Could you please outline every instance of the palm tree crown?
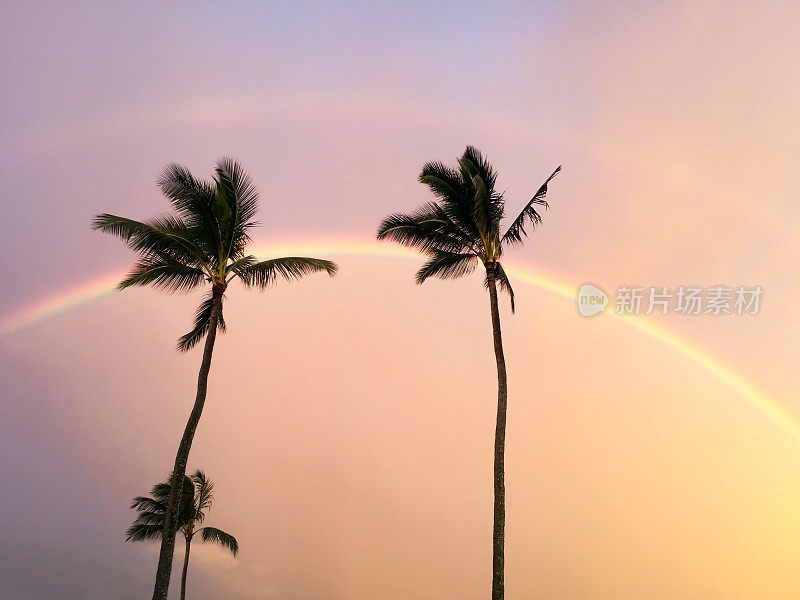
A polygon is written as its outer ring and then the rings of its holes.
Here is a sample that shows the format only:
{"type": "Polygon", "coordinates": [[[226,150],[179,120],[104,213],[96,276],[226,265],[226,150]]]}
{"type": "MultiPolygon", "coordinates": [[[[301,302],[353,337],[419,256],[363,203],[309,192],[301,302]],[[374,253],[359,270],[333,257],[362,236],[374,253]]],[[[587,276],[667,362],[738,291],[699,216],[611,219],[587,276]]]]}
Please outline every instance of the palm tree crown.
{"type": "Polygon", "coordinates": [[[527,234],[526,227],[536,225],[542,220],[535,206],[548,206],[544,198],[547,192],[547,185],[560,170],[560,166],[550,175],[507,229],[501,235],[501,222],[505,216],[505,203],[503,195],[495,190],[496,174],[492,167],[476,148],[469,145],[454,169],[440,162],[431,162],[424,165],[418,180],[428,186],[436,198],[410,214],[396,213],[384,219],[378,230],[378,239],[388,239],[419,250],[430,259],[417,271],[416,282],[422,284],[428,277],[457,278],[472,272],[480,262],[489,270],[493,270],[497,282],[501,289],[509,294],[513,311],[514,307],[514,294],[508,278],[499,261],[506,246],[520,245],[527,234]]]}
{"type": "MultiPolygon", "coordinates": [[[[207,527],[197,528],[204,520],[212,505],[214,484],[199,468],[192,476],[184,476],[181,501],[178,513],[178,529],[189,542],[198,534],[203,542],[214,542],[227,549],[236,555],[239,548],[235,537],[217,528],[207,527]]],[[[168,501],[172,485],[168,481],[154,485],[150,497],[143,496],[135,497],[130,507],[140,514],[126,532],[126,541],[148,541],[160,539],[163,533],[168,501]]]]}
{"type": "MultiPolygon", "coordinates": [[[[253,219],[257,210],[258,193],[250,178],[235,160],[224,158],[217,162],[214,178],[209,182],[196,179],[187,168],[176,164],[168,165],[157,183],[174,208],[175,212],[142,222],[109,214],[97,215],[92,224],[93,228],[122,238],[129,247],[140,254],[139,260],[128,275],[118,284],[119,288],[150,285],[169,292],[184,292],[195,289],[207,281],[213,289],[197,310],[194,328],[179,339],[178,348],[184,352],[202,340],[209,328],[214,292],[223,293],[231,280],[238,277],[245,286],[264,289],[280,278],[292,280],[317,271],[324,271],[333,276],[338,267],[329,260],[301,257],[287,257],[261,261],[246,253],[250,230],[258,224],[253,219]]],[[[217,329],[224,331],[224,320],[220,314],[217,329]]]]}

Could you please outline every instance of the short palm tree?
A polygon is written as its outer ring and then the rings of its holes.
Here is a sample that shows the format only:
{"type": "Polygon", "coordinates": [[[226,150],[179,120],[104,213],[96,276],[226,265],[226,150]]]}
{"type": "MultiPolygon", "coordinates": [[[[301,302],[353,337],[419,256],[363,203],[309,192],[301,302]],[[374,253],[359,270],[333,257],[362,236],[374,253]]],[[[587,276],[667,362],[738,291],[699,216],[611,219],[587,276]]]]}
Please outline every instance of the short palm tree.
{"type": "MultiPolygon", "coordinates": [[[[177,520],[178,530],[183,534],[185,541],[185,554],[182,572],[180,598],[185,599],[186,580],[192,539],[198,535],[201,542],[213,542],[229,550],[235,556],[238,552],[238,543],[235,537],[219,529],[211,527],[198,527],[203,521],[212,504],[214,484],[199,468],[191,477],[185,476],[182,488],[182,499],[180,503],[177,520]]],[[[138,511],[139,515],[126,532],[126,541],[148,541],[162,538],[171,484],[167,482],[157,484],[152,488],[150,497],[135,497],[130,507],[138,511]]]]}
{"type": "Polygon", "coordinates": [[[196,179],[187,168],[174,164],[168,166],[157,184],[173,206],[174,213],[141,222],[108,214],[97,215],[93,222],[93,228],[119,237],[139,255],[139,260],[125,279],[119,283],[118,288],[149,285],[168,292],[186,292],[205,285],[210,289],[196,312],[194,327],[178,341],[178,350],[187,351],[206,337],[197,386],[196,399],[177,451],[173,471],[176,475],[169,498],[154,589],[153,600],[165,600],[167,596],[175,540],[178,503],[191,445],[204,405],[213,349],[218,329],[224,331],[223,300],[227,286],[236,277],[247,287],[267,288],[278,279],[293,280],[321,270],[333,277],[338,268],[333,262],[316,258],[288,257],[260,261],[245,253],[250,231],[257,223],[253,221],[257,209],[258,193],[250,178],[235,160],[224,158],[217,162],[214,178],[209,182],[196,179]]]}
{"type": "Polygon", "coordinates": [[[468,146],[455,169],[438,162],[427,163],[422,170],[418,180],[429,187],[436,199],[409,214],[391,214],[381,223],[377,236],[421,251],[429,259],[416,273],[416,282],[421,283],[433,276],[445,279],[461,277],[471,272],[481,263],[485,269],[485,285],[489,290],[492,329],[498,381],[498,398],[494,455],[494,507],[492,600],[501,600],[504,596],[504,559],[505,491],[504,459],[507,404],[507,380],[500,325],[497,288],[509,294],[512,312],[514,308],[514,292],[500,261],[506,247],[522,244],[528,226],[535,227],[541,220],[535,206],[547,206],[545,199],[548,184],[559,171],[559,166],[542,185],[505,232],[501,233],[501,222],[505,215],[504,196],[495,190],[496,172],[476,148],[468,146]]]}

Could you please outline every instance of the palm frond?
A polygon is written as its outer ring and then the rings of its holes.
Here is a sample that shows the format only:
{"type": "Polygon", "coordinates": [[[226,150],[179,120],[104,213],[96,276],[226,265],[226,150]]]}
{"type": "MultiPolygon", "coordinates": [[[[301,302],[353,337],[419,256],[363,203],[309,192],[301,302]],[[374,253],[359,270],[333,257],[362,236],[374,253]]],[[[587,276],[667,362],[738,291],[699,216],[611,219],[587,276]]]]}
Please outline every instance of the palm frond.
{"type": "Polygon", "coordinates": [[[166,503],[160,499],[139,496],[133,499],[130,508],[141,512],[166,512],[166,503]]]}
{"type": "Polygon", "coordinates": [[[168,479],[168,481],[159,483],[153,486],[151,490],[151,496],[166,505],[171,491],[171,484],[168,479]]]}
{"type": "Polygon", "coordinates": [[[192,231],[187,224],[172,216],[166,215],[143,222],[108,214],[100,214],[95,217],[92,222],[93,229],[121,238],[129,248],[144,255],[154,255],[189,265],[202,264],[204,256],[202,249],[198,246],[193,238],[192,231]]]}
{"type": "MultiPolygon", "coordinates": [[[[502,194],[496,193],[495,188],[497,176],[491,165],[478,149],[472,146],[468,146],[459,161],[459,166],[461,174],[471,191],[470,196],[474,218],[485,244],[490,245],[495,243],[495,238],[499,238],[499,233],[496,232],[504,213],[504,203],[502,194]]],[[[493,254],[493,248],[487,248],[489,254],[493,254]]]]}
{"type": "Polygon", "coordinates": [[[434,203],[428,203],[411,214],[398,213],[389,215],[380,224],[377,235],[378,240],[390,240],[423,252],[438,250],[449,252],[459,252],[466,248],[471,248],[474,239],[458,227],[450,218],[443,208],[434,203]]]}
{"type": "Polygon", "coordinates": [[[128,274],[118,285],[118,290],[133,286],[143,286],[152,285],[157,289],[170,293],[185,292],[195,288],[204,281],[205,274],[201,269],[185,265],[174,260],[157,256],[146,256],[139,260],[128,274]]]}
{"type": "Polygon", "coordinates": [[[337,273],[339,266],[328,260],[303,257],[284,257],[254,263],[237,270],[237,274],[245,286],[249,287],[253,286],[264,289],[275,283],[279,277],[289,281],[295,280],[312,273],[324,271],[331,277],[337,273]]]}
{"type": "Polygon", "coordinates": [[[443,200],[452,202],[456,202],[464,196],[464,185],[461,177],[461,173],[440,162],[429,162],[424,165],[419,176],[420,183],[426,184],[437,197],[443,200]]]}
{"type": "Polygon", "coordinates": [[[213,497],[214,484],[205,474],[202,470],[197,469],[191,477],[196,489],[196,493],[194,501],[194,505],[195,519],[201,523],[205,516],[205,512],[210,509],[212,503],[213,497]]]}
{"type": "Polygon", "coordinates": [[[148,511],[140,512],[133,524],[154,525],[163,526],[165,520],[166,510],[148,511]]]}
{"type": "Polygon", "coordinates": [[[473,271],[477,265],[478,260],[474,253],[454,253],[435,250],[430,253],[431,258],[417,271],[415,279],[418,284],[422,283],[428,278],[433,276],[445,279],[451,279],[463,276],[473,271]]]}
{"type": "Polygon", "coordinates": [[[241,277],[242,272],[258,262],[256,257],[251,255],[246,255],[234,260],[226,267],[226,271],[233,274],[231,277],[236,276],[241,277]]]}
{"type": "Polygon", "coordinates": [[[460,170],[472,180],[477,174],[485,184],[489,190],[493,190],[495,186],[497,175],[492,166],[477,148],[473,146],[467,146],[467,147],[459,162],[460,170]]]}
{"type": "Polygon", "coordinates": [[[478,254],[482,245],[482,241],[479,227],[474,218],[472,209],[462,203],[440,202],[442,204],[434,204],[436,213],[441,222],[439,232],[458,241],[462,248],[470,250],[478,254]]]}
{"type": "Polygon", "coordinates": [[[446,214],[446,219],[458,232],[457,237],[463,241],[465,245],[475,245],[475,241],[480,238],[480,233],[475,217],[474,202],[470,192],[471,185],[464,179],[461,171],[450,168],[440,162],[431,162],[424,165],[418,180],[429,187],[434,194],[440,201],[435,205],[440,213],[446,214]]]}
{"type": "Polygon", "coordinates": [[[491,215],[491,211],[489,206],[490,202],[491,193],[485,181],[477,173],[472,179],[472,186],[474,190],[475,208],[474,206],[475,220],[481,233],[485,238],[489,235],[492,222],[491,215]]]}
{"type": "Polygon", "coordinates": [[[125,541],[150,541],[160,539],[163,532],[163,521],[161,525],[136,523],[130,526],[126,532],[126,536],[125,541]]]}
{"type": "Polygon", "coordinates": [[[203,542],[211,542],[216,543],[229,550],[232,552],[234,556],[238,553],[239,548],[238,543],[235,537],[219,529],[211,527],[205,527],[198,531],[203,542]]]}
{"type": "MultiPolygon", "coordinates": [[[[495,263],[495,280],[501,291],[507,293],[509,296],[512,314],[515,312],[515,299],[514,292],[509,279],[501,264],[499,263],[495,263]]],[[[484,279],[484,285],[488,288],[489,283],[488,276],[484,279]]]]}
{"type": "Polygon", "coordinates": [[[223,235],[223,242],[224,258],[232,258],[238,256],[244,248],[245,243],[249,238],[247,230],[257,224],[252,220],[257,211],[258,201],[258,192],[251,179],[238,162],[231,158],[225,157],[218,161],[216,169],[216,175],[218,190],[217,196],[224,201],[225,209],[218,208],[219,219],[223,235]]]}
{"type": "MultiPolygon", "coordinates": [[[[180,338],[177,345],[177,349],[182,352],[186,352],[195,346],[208,332],[210,325],[210,321],[213,304],[213,293],[209,293],[206,299],[201,303],[196,312],[195,319],[195,324],[192,330],[180,338]]],[[[220,314],[217,327],[218,331],[225,332],[225,323],[222,314],[220,314]]]]}
{"type": "Polygon", "coordinates": [[[537,205],[549,208],[545,198],[547,192],[548,184],[561,170],[561,166],[558,166],[554,171],[540,187],[515,220],[511,224],[501,240],[503,244],[519,245],[527,234],[525,227],[528,222],[534,227],[541,222],[541,217],[533,206],[537,205]]]}
{"type": "Polygon", "coordinates": [[[195,179],[187,167],[173,163],[168,165],[162,173],[158,181],[158,185],[162,192],[171,202],[178,215],[185,220],[188,225],[196,228],[208,259],[213,259],[215,264],[219,262],[221,243],[221,233],[219,224],[214,208],[216,197],[216,185],[195,179]]]}

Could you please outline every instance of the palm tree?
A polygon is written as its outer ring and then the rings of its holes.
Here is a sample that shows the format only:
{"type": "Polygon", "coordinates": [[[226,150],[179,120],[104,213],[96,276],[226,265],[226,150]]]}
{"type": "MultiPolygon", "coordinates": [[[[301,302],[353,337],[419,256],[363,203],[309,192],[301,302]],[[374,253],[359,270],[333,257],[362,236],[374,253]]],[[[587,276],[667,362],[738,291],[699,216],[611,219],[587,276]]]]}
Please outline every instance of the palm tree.
{"type": "Polygon", "coordinates": [[[187,292],[208,283],[210,290],[196,312],[194,327],[178,341],[178,350],[187,351],[206,337],[197,386],[196,399],[177,451],[173,471],[175,476],[168,501],[154,590],[153,600],[165,600],[167,596],[176,534],[178,504],[191,445],[204,405],[213,349],[218,329],[224,331],[223,300],[226,287],[237,276],[245,287],[267,288],[280,278],[290,281],[314,272],[325,271],[332,277],[338,269],[333,262],[316,258],[288,257],[260,261],[245,253],[250,231],[257,223],[252,220],[257,210],[258,193],[250,178],[235,160],[224,158],[217,162],[214,178],[209,182],[196,179],[187,168],[174,164],[168,165],[157,183],[173,207],[174,213],[141,222],[108,214],[97,215],[92,224],[94,229],[120,237],[140,258],[131,271],[119,284],[118,289],[149,285],[168,292],[187,292]]]}
{"type": "Polygon", "coordinates": [[[500,261],[506,246],[522,245],[527,225],[534,227],[542,221],[535,206],[548,206],[544,199],[549,181],[561,170],[560,165],[545,181],[505,232],[501,234],[501,222],[505,214],[504,196],[495,190],[496,172],[476,148],[468,146],[455,169],[438,162],[427,163],[422,170],[418,180],[429,187],[436,199],[409,214],[393,214],[384,219],[379,228],[377,236],[379,240],[388,239],[421,251],[429,260],[415,273],[418,285],[433,276],[447,279],[460,277],[470,273],[481,263],[485,269],[485,285],[489,290],[492,329],[498,381],[498,397],[494,455],[494,507],[492,600],[501,600],[504,596],[504,559],[505,491],[504,459],[507,404],[507,380],[500,325],[497,288],[509,294],[512,312],[514,308],[514,292],[500,261]]]}
{"type": "MultiPolygon", "coordinates": [[[[238,552],[238,543],[235,537],[219,529],[207,526],[199,528],[212,504],[214,484],[199,468],[191,477],[184,476],[181,501],[177,521],[178,529],[185,537],[185,554],[182,573],[180,599],[185,600],[186,579],[192,539],[198,535],[201,542],[211,542],[216,543],[232,552],[235,557],[238,552]]],[[[130,507],[138,511],[139,515],[126,532],[126,541],[148,541],[162,538],[168,501],[172,485],[168,481],[154,486],[151,491],[151,497],[135,497],[130,507]]]]}

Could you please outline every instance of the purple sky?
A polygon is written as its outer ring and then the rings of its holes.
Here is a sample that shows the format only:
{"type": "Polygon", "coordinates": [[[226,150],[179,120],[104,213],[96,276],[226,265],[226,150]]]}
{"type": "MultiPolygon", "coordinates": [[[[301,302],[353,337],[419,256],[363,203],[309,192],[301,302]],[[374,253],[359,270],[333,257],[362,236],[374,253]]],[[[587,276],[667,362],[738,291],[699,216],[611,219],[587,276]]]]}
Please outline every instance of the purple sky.
{"type": "MultiPolygon", "coordinates": [[[[800,420],[797,365],[798,207],[800,147],[797,10],[788,3],[650,3],[614,8],[578,3],[393,3],[389,9],[373,4],[5,3],[0,18],[0,176],[0,249],[5,273],[0,318],[133,262],[123,244],[89,230],[91,216],[104,211],[142,219],[167,209],[154,184],[164,165],[176,160],[205,178],[220,155],[234,155],[250,171],[262,195],[257,240],[368,241],[385,213],[411,210],[429,198],[415,178],[426,160],[454,161],[468,143],[479,146],[496,166],[513,213],[557,164],[563,164],[544,224],[513,259],[571,282],[592,281],[602,286],[761,285],[765,291],[761,315],[754,317],[666,317],[659,322],[721,360],[800,420]]],[[[487,304],[479,279],[413,286],[414,260],[336,256],[342,270],[337,279],[314,278],[261,295],[231,289],[225,315],[231,329],[218,343],[206,411],[189,461],[217,481],[217,502],[208,521],[237,535],[243,550],[236,560],[213,548],[199,548],[190,568],[189,598],[328,600],[484,598],[489,579],[490,470],[494,383],[487,304]]],[[[512,388],[509,439],[508,598],[780,600],[797,595],[800,546],[800,445],[735,392],[680,355],[608,320],[581,320],[570,303],[519,283],[517,316],[503,312],[512,388]]],[[[192,396],[200,354],[176,355],[173,343],[189,324],[196,299],[136,290],[105,297],[0,338],[0,596],[9,600],[142,598],[153,584],[157,546],[123,542],[131,500],[167,474],[192,396]]]]}

